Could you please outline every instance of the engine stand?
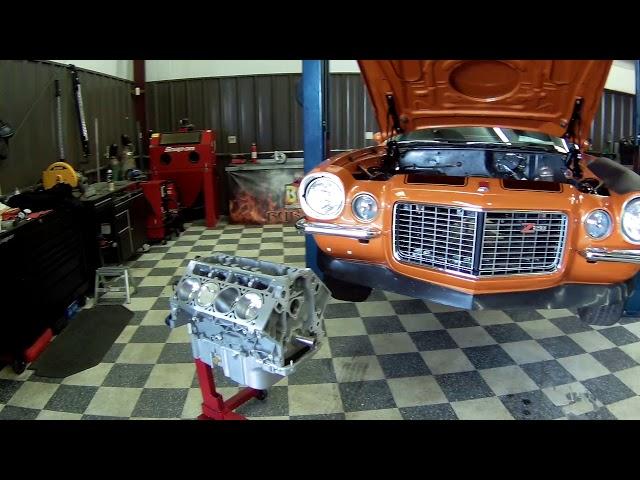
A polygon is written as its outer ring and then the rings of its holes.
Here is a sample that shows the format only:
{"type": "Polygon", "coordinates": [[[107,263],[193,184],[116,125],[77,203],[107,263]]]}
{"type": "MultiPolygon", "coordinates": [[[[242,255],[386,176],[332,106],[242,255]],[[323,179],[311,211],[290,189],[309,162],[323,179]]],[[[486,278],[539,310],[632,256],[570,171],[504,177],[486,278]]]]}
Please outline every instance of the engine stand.
{"type": "Polygon", "coordinates": [[[196,358],[195,362],[198,378],[203,399],[202,408],[202,414],[197,418],[200,420],[246,420],[246,417],[233,411],[254,397],[263,401],[266,397],[266,391],[254,389],[250,387],[246,387],[225,402],[221,394],[216,391],[213,369],[207,364],[196,358]]]}

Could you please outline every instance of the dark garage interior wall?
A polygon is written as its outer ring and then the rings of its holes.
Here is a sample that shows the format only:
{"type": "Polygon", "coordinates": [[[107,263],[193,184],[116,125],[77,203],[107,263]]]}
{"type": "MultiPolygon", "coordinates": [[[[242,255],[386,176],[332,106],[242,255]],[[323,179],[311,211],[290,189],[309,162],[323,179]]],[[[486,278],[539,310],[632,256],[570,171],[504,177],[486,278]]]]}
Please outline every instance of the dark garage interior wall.
{"type": "Polygon", "coordinates": [[[81,163],[83,158],[72,87],[70,71],[63,65],[45,61],[19,60],[0,60],[0,118],[19,130],[10,141],[9,158],[0,161],[0,184],[3,193],[32,185],[41,179],[41,171],[58,159],[56,128],[55,93],[54,79],[60,80],[62,100],[63,133],[66,161],[79,170],[95,169],[96,153],[94,118],[98,117],[101,164],[106,165],[107,161],[104,157],[107,146],[113,143],[120,145],[120,134],[128,134],[135,144],[136,130],[131,91],[132,82],[101,74],[78,69],[81,86],[91,152],[88,163],[81,163]]]}
{"type": "MultiPolygon", "coordinates": [[[[302,124],[302,109],[297,100],[300,74],[281,74],[210,78],[205,78],[149,82],[146,87],[147,117],[149,128],[155,131],[165,132],[176,130],[180,118],[188,117],[197,128],[216,130],[217,135],[217,149],[220,154],[249,152],[251,143],[255,141],[259,151],[299,151],[303,149],[302,124]],[[229,144],[227,136],[237,136],[237,144],[229,144]]],[[[359,74],[331,74],[330,143],[332,150],[342,150],[364,147],[373,143],[365,139],[365,131],[374,132],[378,130],[369,98],[359,74]]]]}
{"type": "MultiPolygon", "coordinates": [[[[147,83],[147,111],[149,127],[155,131],[171,131],[175,129],[180,118],[189,117],[197,128],[209,128],[217,131],[218,141],[217,148],[220,153],[245,153],[249,151],[251,142],[256,141],[260,151],[289,151],[302,150],[302,110],[297,101],[299,74],[281,74],[160,81],[147,83]],[[227,141],[227,136],[236,136],[238,143],[230,145],[227,141]]],[[[366,89],[359,74],[331,74],[331,106],[330,141],[332,149],[341,150],[365,147],[374,143],[365,139],[365,132],[375,132],[379,130],[366,89]]],[[[606,91],[592,126],[591,136],[594,151],[612,151],[612,142],[633,135],[633,112],[634,96],[618,92],[606,91]]]]}

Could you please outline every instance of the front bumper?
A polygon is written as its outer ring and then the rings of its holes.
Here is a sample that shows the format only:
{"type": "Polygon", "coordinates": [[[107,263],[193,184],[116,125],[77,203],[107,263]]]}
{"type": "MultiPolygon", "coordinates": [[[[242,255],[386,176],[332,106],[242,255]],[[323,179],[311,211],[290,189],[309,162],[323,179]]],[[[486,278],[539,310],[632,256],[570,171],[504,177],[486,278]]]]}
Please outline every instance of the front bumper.
{"type": "Polygon", "coordinates": [[[633,279],[622,283],[605,285],[595,284],[566,284],[551,288],[531,291],[473,295],[446,287],[418,280],[400,274],[382,265],[333,258],[321,253],[318,259],[321,270],[326,274],[343,281],[389,291],[432,302],[469,310],[494,309],[518,309],[527,308],[544,309],[594,307],[620,302],[624,303],[633,292],[633,279]]]}
{"type": "Polygon", "coordinates": [[[640,264],[640,250],[611,250],[604,248],[587,248],[579,252],[589,262],[612,262],[627,263],[640,264]]]}
{"type": "Polygon", "coordinates": [[[377,237],[381,235],[380,230],[374,227],[360,226],[340,225],[316,222],[309,222],[304,218],[296,221],[296,227],[298,230],[307,234],[317,234],[352,238],[360,240],[369,240],[377,237]]]}

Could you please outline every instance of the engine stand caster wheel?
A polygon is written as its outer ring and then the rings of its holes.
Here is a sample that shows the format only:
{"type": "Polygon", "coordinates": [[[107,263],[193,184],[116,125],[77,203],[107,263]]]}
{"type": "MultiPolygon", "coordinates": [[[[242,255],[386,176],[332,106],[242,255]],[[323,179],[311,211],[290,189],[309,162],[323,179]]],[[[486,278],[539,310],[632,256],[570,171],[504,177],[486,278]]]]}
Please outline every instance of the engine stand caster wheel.
{"type": "Polygon", "coordinates": [[[256,399],[263,401],[268,397],[268,391],[266,390],[262,390],[256,395],[256,399]]]}
{"type": "Polygon", "coordinates": [[[164,238],[161,242],[162,245],[166,245],[167,244],[167,240],[165,239],[164,238]]]}
{"type": "Polygon", "coordinates": [[[14,359],[12,363],[12,368],[15,374],[19,375],[23,373],[26,369],[27,365],[27,362],[21,359],[14,359]]]}

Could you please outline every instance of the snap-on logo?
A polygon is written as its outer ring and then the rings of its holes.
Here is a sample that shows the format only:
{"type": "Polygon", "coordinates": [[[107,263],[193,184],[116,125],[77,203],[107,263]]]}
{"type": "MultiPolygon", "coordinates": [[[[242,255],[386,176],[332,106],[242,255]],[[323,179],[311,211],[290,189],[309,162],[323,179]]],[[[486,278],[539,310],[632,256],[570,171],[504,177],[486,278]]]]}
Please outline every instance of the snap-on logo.
{"type": "Polygon", "coordinates": [[[545,225],[537,225],[534,223],[524,223],[521,232],[522,233],[542,232],[547,230],[547,226],[545,225]]]}
{"type": "Polygon", "coordinates": [[[167,147],[165,148],[165,152],[178,152],[189,151],[193,151],[197,148],[193,146],[188,146],[186,147],[167,147]]]}

